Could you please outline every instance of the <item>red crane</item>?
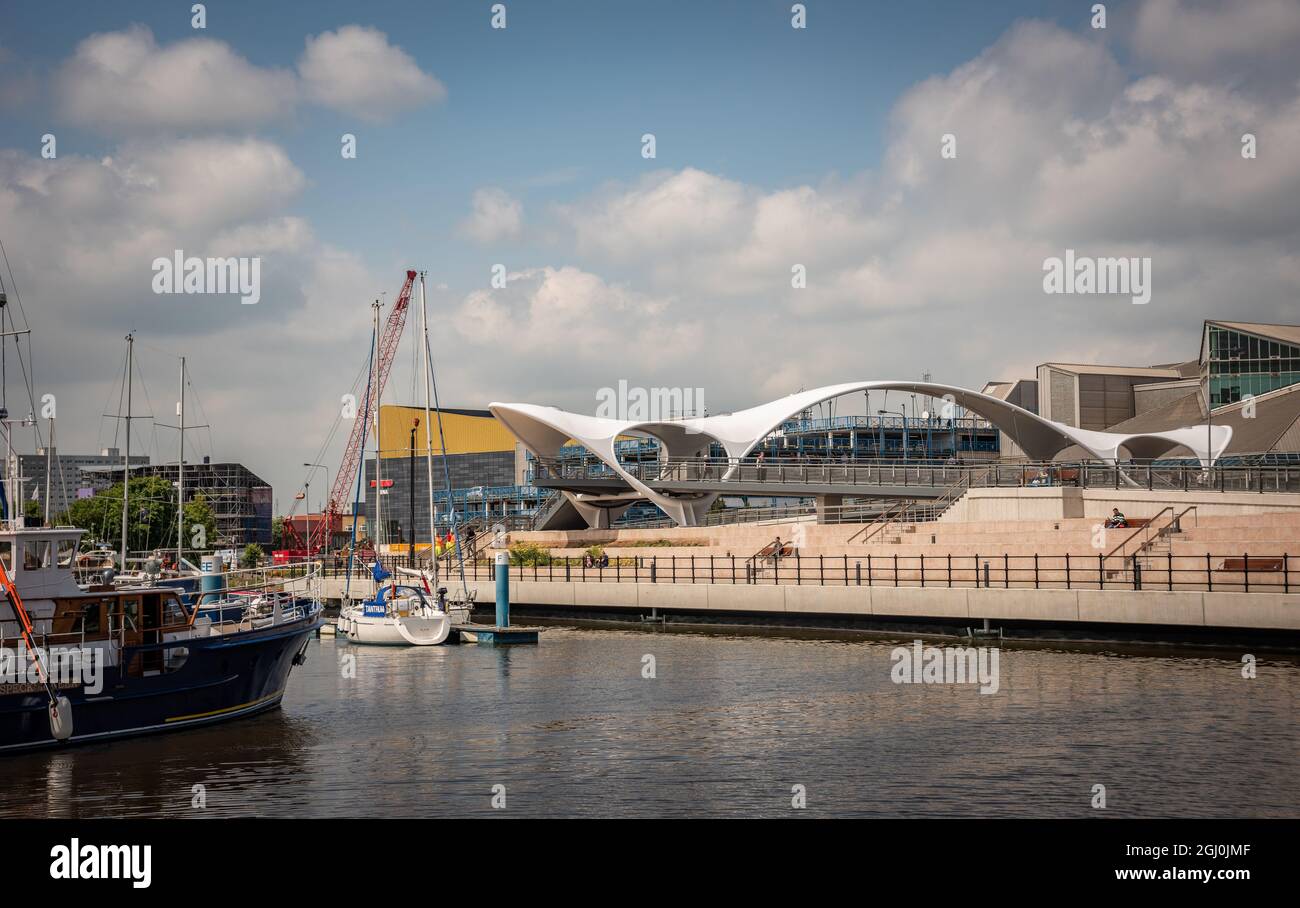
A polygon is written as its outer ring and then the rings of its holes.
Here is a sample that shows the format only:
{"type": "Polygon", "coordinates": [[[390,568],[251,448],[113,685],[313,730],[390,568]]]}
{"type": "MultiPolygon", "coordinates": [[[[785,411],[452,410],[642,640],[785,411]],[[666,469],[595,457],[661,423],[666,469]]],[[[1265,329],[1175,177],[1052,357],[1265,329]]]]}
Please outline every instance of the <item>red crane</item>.
{"type": "MultiPolygon", "coordinates": [[[[327,549],[332,534],[344,511],[344,504],[349,501],[355,487],[357,470],[364,451],[374,411],[372,409],[355,417],[346,448],[324,508],[323,519],[311,522],[310,538],[305,542],[287,518],[282,529],[286,551],[282,557],[310,555],[327,549]]],[[[416,273],[408,269],[404,284],[389,314],[378,345],[377,387],[370,387],[370,407],[377,407],[390,372],[393,360],[403,332],[416,273]]]]}

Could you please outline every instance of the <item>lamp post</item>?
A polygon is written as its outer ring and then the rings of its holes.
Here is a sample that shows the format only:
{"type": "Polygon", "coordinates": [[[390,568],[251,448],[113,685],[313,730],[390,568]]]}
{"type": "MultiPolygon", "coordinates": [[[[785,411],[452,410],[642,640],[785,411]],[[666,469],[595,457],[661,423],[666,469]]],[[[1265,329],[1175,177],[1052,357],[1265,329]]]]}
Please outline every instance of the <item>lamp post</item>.
{"type": "MultiPolygon", "coordinates": [[[[317,463],[304,463],[302,467],[309,468],[308,480],[305,484],[308,493],[307,500],[307,521],[308,543],[308,554],[310,559],[312,553],[311,548],[311,516],[309,492],[310,478],[316,469],[321,469],[325,471],[327,489],[329,485],[329,470],[327,466],[317,463]]],[[[322,554],[328,554],[330,529],[327,525],[324,529],[325,536],[322,547],[322,554]]],[[[323,515],[324,519],[328,519],[328,515],[323,515]]]]}
{"type": "Polygon", "coordinates": [[[906,409],[903,408],[897,411],[882,409],[878,411],[879,415],[900,415],[902,419],[903,435],[903,459],[906,464],[908,457],[908,435],[907,416],[906,409]]]}

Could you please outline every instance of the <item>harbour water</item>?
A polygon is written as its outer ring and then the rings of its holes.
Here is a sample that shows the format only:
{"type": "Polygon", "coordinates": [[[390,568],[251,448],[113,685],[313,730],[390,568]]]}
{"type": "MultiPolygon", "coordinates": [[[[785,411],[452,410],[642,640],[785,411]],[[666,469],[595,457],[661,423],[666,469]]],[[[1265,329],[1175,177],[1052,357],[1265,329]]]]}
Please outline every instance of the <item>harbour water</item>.
{"type": "Polygon", "coordinates": [[[537,647],[366,648],[327,638],[311,643],[306,665],[293,673],[281,711],[208,729],[4,758],[7,783],[0,792],[0,817],[668,816],[786,816],[797,784],[806,790],[806,815],[948,817],[1300,816],[1300,661],[1261,656],[1256,679],[1243,679],[1239,653],[1206,654],[1182,650],[1127,652],[1003,647],[998,693],[984,696],[972,685],[894,684],[891,651],[901,642],[783,635],[550,627],[537,647]],[[1106,786],[1105,811],[1089,806],[1098,784],[1106,786]],[[493,808],[494,786],[504,786],[505,809],[493,808]],[[650,655],[655,677],[645,678],[650,655]]]}

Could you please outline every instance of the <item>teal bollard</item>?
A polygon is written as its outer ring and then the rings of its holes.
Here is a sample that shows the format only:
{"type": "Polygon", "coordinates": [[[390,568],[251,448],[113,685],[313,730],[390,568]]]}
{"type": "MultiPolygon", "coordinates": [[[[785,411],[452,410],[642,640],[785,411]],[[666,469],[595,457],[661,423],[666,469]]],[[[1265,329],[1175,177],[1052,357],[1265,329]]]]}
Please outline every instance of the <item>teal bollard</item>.
{"type": "Polygon", "coordinates": [[[498,552],[494,559],[496,582],[495,614],[497,627],[509,627],[509,554],[504,552],[498,552]]]}
{"type": "Polygon", "coordinates": [[[202,575],[200,579],[200,589],[201,595],[199,599],[200,604],[206,604],[219,601],[225,589],[224,564],[223,559],[219,556],[213,555],[202,558],[202,575]]]}

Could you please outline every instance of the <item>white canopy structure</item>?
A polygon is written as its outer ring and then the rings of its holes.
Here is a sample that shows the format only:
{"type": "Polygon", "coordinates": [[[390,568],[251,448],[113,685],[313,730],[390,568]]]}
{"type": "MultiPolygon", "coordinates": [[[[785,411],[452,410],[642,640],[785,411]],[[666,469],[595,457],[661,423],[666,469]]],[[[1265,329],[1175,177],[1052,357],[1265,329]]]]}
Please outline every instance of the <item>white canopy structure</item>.
{"type": "MultiPolygon", "coordinates": [[[[1231,442],[1232,430],[1229,426],[1189,426],[1171,430],[1142,433],[1114,433],[1080,429],[1049,420],[1004,400],[954,386],[912,381],[872,381],[833,385],[801,392],[745,410],[723,415],[652,421],[636,421],[581,415],[550,407],[527,404],[491,403],[489,409],[537,458],[554,459],[570,439],[583,446],[645,499],[654,503],[680,525],[696,526],[717,495],[683,498],[659,494],[626,470],[615,454],[615,441],[621,436],[650,436],[660,441],[664,459],[679,460],[705,457],[712,442],[720,443],[730,459],[741,459],[788,419],[817,404],[849,394],[873,390],[910,392],[943,399],[980,415],[1004,432],[1033,460],[1048,461],[1069,447],[1076,446],[1097,460],[1112,464],[1126,457],[1155,458],[1178,448],[1186,449],[1208,468],[1231,442]]],[[[591,526],[606,526],[632,503],[627,496],[586,495],[564,492],[591,526]]]]}

